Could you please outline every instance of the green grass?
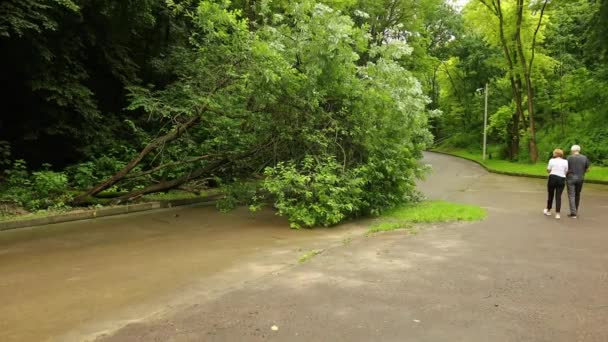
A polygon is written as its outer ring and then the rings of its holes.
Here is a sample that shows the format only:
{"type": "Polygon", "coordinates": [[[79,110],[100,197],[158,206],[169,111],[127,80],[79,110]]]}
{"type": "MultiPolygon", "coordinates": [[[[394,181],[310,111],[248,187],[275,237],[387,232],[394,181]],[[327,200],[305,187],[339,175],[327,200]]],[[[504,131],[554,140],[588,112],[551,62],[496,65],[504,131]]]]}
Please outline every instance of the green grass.
{"type": "Polygon", "coordinates": [[[382,222],[378,222],[372,225],[369,229],[368,234],[373,234],[377,233],[398,230],[407,230],[411,229],[412,225],[410,222],[400,221],[384,221],[382,222]]]}
{"type": "Polygon", "coordinates": [[[33,219],[42,218],[55,215],[62,214],[69,212],[68,210],[41,210],[36,212],[19,215],[4,215],[0,216],[0,222],[7,222],[23,220],[28,220],[33,219]]]}
{"type": "MultiPolygon", "coordinates": [[[[540,162],[535,164],[529,163],[513,162],[504,160],[490,159],[483,160],[481,153],[473,153],[464,149],[442,148],[437,148],[435,151],[447,153],[457,156],[476,161],[482,164],[492,171],[526,176],[543,177],[547,176],[545,162],[540,162]]],[[[592,166],[585,178],[587,180],[604,182],[608,182],[608,167],[598,166],[592,166]]]]}
{"type": "Polygon", "coordinates": [[[320,250],[312,250],[307,252],[298,259],[298,262],[301,263],[305,263],[310,260],[314,257],[322,253],[324,251],[320,250]]]}
{"type": "Polygon", "coordinates": [[[198,195],[194,193],[181,191],[172,191],[165,193],[155,193],[142,196],[144,200],[149,201],[159,201],[176,200],[191,199],[210,196],[218,194],[220,192],[216,189],[209,190],[203,191],[198,195]]]}
{"type": "Polygon", "coordinates": [[[407,205],[385,212],[380,219],[369,228],[368,234],[404,229],[413,234],[418,232],[414,225],[421,223],[439,223],[459,221],[475,221],[484,219],[486,216],[486,211],[480,207],[443,201],[426,201],[407,205]]]}

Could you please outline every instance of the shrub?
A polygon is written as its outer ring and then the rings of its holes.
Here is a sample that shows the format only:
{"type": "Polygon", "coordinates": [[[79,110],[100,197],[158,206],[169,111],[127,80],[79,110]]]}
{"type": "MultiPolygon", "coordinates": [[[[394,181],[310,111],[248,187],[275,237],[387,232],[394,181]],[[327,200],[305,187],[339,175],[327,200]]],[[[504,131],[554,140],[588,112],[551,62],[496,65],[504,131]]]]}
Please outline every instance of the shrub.
{"type": "Polygon", "coordinates": [[[481,141],[479,138],[480,135],[477,132],[473,133],[466,132],[468,133],[458,133],[446,139],[438,145],[442,147],[447,147],[467,149],[479,149],[481,146],[481,141]]]}
{"type": "Polygon", "coordinates": [[[378,215],[386,210],[405,203],[418,201],[423,197],[415,190],[415,179],[422,176],[427,168],[420,166],[407,148],[392,149],[388,147],[374,151],[368,158],[366,163],[348,170],[333,157],[315,158],[307,155],[301,163],[279,163],[275,168],[266,168],[263,188],[275,197],[275,206],[280,214],[288,217],[293,228],[334,225],[347,218],[365,215],[378,215]]]}
{"type": "Polygon", "coordinates": [[[411,153],[408,148],[394,149],[388,147],[380,151],[374,151],[373,155],[369,157],[367,163],[361,166],[356,169],[356,174],[365,181],[361,194],[364,205],[362,209],[362,214],[380,215],[384,211],[405,203],[419,201],[422,197],[420,193],[416,191],[415,180],[424,176],[429,169],[427,166],[421,166],[411,153]]]}
{"type": "Polygon", "coordinates": [[[67,171],[75,186],[80,189],[86,189],[96,184],[113,175],[125,166],[125,162],[115,157],[109,156],[102,156],[89,161],[75,165],[68,168],[67,171]]]}
{"type": "Polygon", "coordinates": [[[64,173],[45,170],[47,171],[43,171],[33,172],[31,177],[32,181],[32,186],[33,190],[37,193],[39,197],[52,197],[63,194],[67,191],[68,185],[68,177],[64,173]]]}
{"type": "Polygon", "coordinates": [[[266,168],[265,173],[266,178],[263,184],[263,188],[275,196],[275,205],[280,215],[288,216],[292,228],[335,225],[348,216],[352,216],[361,210],[363,205],[362,196],[364,182],[362,178],[356,176],[351,172],[344,171],[334,158],[328,158],[318,161],[308,155],[299,165],[295,163],[279,163],[275,168],[266,168]]]}
{"type": "Polygon", "coordinates": [[[234,209],[240,205],[248,205],[251,211],[255,211],[261,208],[260,201],[264,198],[259,193],[259,187],[258,183],[252,182],[237,182],[226,185],[224,185],[221,190],[224,196],[217,202],[216,207],[223,212],[227,212],[234,209]]]}
{"type": "Polygon", "coordinates": [[[6,171],[6,181],[2,188],[2,193],[0,197],[3,201],[9,201],[21,206],[29,210],[34,210],[65,207],[71,196],[68,191],[68,178],[66,174],[62,172],[56,172],[49,169],[50,165],[45,165],[43,170],[31,173],[28,172],[25,161],[18,160],[13,163],[12,168],[6,171]]]}
{"type": "Polygon", "coordinates": [[[595,127],[588,127],[584,125],[574,125],[566,127],[563,133],[560,127],[555,126],[546,128],[538,133],[539,154],[541,160],[549,158],[554,148],[561,148],[569,153],[570,145],[577,144],[582,147],[582,153],[589,157],[593,165],[608,165],[608,131],[602,124],[595,127]]]}

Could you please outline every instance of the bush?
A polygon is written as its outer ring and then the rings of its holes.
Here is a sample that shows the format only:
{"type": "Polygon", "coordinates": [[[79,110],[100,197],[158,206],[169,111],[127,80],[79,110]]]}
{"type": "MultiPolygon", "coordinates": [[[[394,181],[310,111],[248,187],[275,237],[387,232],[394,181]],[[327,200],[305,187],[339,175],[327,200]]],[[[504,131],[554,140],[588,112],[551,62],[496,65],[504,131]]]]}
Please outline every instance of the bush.
{"type": "Polygon", "coordinates": [[[79,164],[69,167],[67,171],[75,186],[80,189],[86,189],[91,187],[110,177],[120,170],[125,167],[126,163],[120,159],[110,156],[101,156],[101,157],[79,164]]]}
{"type": "Polygon", "coordinates": [[[33,172],[31,177],[32,181],[32,187],[37,194],[41,197],[54,197],[62,194],[66,192],[68,187],[68,177],[63,173],[50,171],[45,171],[33,172]]]}
{"type": "Polygon", "coordinates": [[[68,178],[66,174],[62,172],[56,172],[49,170],[50,165],[45,165],[45,169],[29,174],[25,161],[18,160],[13,163],[12,168],[6,171],[6,181],[2,188],[1,200],[12,202],[29,210],[34,210],[65,207],[71,196],[68,191],[68,178]]]}
{"type": "Polygon", "coordinates": [[[251,211],[256,211],[261,208],[260,200],[263,200],[263,196],[259,194],[260,191],[258,183],[250,182],[235,182],[235,183],[224,185],[221,190],[224,196],[217,202],[216,206],[220,211],[225,212],[232,210],[241,205],[248,205],[251,211]]]}
{"type": "Polygon", "coordinates": [[[440,143],[440,147],[448,147],[464,149],[480,149],[482,145],[482,141],[480,139],[480,134],[476,133],[457,133],[440,143]]]}
{"type": "Polygon", "coordinates": [[[328,158],[318,161],[308,155],[299,166],[294,163],[279,163],[275,168],[266,168],[265,173],[266,178],[263,184],[263,188],[275,196],[275,205],[280,215],[288,216],[292,228],[335,225],[347,217],[353,216],[363,208],[362,195],[364,183],[363,179],[355,176],[352,172],[345,172],[334,158],[328,158]]]}
{"type": "Polygon", "coordinates": [[[372,150],[365,163],[355,168],[347,169],[333,157],[318,159],[308,156],[300,163],[280,163],[275,167],[264,170],[266,178],[262,187],[275,197],[275,206],[280,214],[288,217],[293,228],[334,225],[347,218],[365,215],[379,215],[384,211],[405,203],[417,202],[423,197],[415,190],[415,179],[423,176],[426,168],[419,165],[417,160],[408,148],[392,148],[388,147],[372,150]]]}
{"type": "Polygon", "coordinates": [[[539,132],[537,136],[540,160],[549,158],[554,148],[561,148],[568,153],[572,144],[579,144],[582,148],[582,153],[589,157],[593,165],[608,165],[608,131],[603,125],[597,125],[597,127],[586,127],[583,125],[571,125],[566,128],[563,134],[560,127],[555,126],[547,128],[539,132]]]}

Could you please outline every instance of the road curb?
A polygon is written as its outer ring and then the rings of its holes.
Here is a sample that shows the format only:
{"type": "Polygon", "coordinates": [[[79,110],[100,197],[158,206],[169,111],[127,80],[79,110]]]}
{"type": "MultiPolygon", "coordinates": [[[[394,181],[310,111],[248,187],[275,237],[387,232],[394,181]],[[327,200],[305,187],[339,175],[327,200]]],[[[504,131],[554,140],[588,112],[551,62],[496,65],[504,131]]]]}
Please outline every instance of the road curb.
{"type": "MultiPolygon", "coordinates": [[[[474,159],[469,158],[462,156],[441,151],[433,150],[428,150],[427,152],[435,153],[455,157],[469,161],[473,162],[479,165],[487,171],[491,173],[504,175],[518,177],[529,178],[546,179],[546,176],[534,175],[520,173],[514,172],[503,171],[491,169],[484,164],[474,159]]],[[[585,179],[585,183],[592,184],[608,185],[608,181],[594,180],[589,180],[585,179]]]]}
{"type": "Polygon", "coordinates": [[[150,202],[95,209],[89,209],[37,218],[0,222],[0,231],[5,231],[14,229],[32,227],[60,223],[85,220],[133,213],[196,204],[215,204],[217,197],[213,196],[211,197],[173,200],[150,202]]]}

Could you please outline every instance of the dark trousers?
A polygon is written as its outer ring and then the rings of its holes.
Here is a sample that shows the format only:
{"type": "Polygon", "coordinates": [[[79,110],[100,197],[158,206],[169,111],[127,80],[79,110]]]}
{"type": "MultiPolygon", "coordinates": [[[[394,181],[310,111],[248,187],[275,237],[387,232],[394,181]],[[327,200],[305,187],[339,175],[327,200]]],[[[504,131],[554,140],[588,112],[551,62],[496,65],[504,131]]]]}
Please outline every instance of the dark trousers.
{"type": "Polygon", "coordinates": [[[554,198],[555,198],[556,209],[556,213],[560,213],[561,209],[561,199],[562,193],[565,187],[566,182],[565,178],[554,175],[550,175],[547,184],[548,194],[547,209],[551,211],[554,198]]]}
{"type": "Polygon", "coordinates": [[[582,190],[583,184],[583,178],[575,176],[568,177],[568,192],[570,212],[573,216],[578,214],[578,210],[580,203],[580,195],[582,190]]]}

